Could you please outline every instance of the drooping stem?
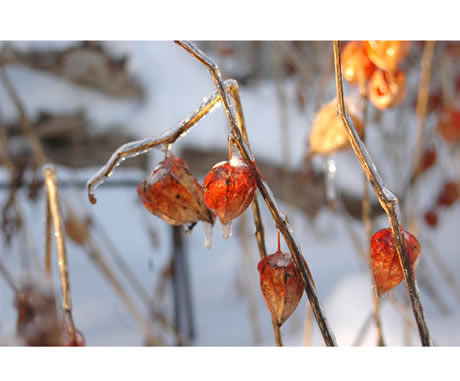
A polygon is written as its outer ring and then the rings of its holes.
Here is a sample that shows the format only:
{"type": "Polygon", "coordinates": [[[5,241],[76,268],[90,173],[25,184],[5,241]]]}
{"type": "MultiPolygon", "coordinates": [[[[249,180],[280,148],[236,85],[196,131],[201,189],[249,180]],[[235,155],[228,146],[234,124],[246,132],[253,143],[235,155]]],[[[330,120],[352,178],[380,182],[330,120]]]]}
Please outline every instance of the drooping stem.
{"type": "MultiPolygon", "coordinates": [[[[198,107],[183,120],[171,129],[157,136],[128,143],[121,146],[114,152],[106,164],[94,175],[87,181],[88,196],[91,203],[95,204],[96,200],[94,193],[95,188],[104,182],[112,173],[115,168],[125,159],[139,155],[148,151],[151,149],[160,145],[170,145],[178,140],[187,133],[188,130],[194,126],[216,106],[220,100],[220,96],[216,90],[207,97],[205,97],[198,107]]],[[[234,81],[226,81],[227,86],[234,81]]]]}
{"type": "MultiPolygon", "coordinates": [[[[72,315],[72,311],[69,276],[68,266],[64,234],[64,228],[61,214],[59,206],[58,192],[56,184],[56,174],[53,166],[48,165],[43,168],[47,195],[47,206],[50,210],[46,214],[51,216],[54,229],[54,234],[56,243],[61,286],[62,294],[62,302],[65,313],[69,323],[72,340],[75,344],[77,341],[76,333],[72,315]]],[[[48,242],[50,232],[47,228],[47,240],[48,242]]]]}
{"type": "Polygon", "coordinates": [[[395,241],[397,252],[404,274],[414,314],[418,327],[421,341],[423,346],[431,346],[431,341],[429,332],[425,321],[423,308],[415,281],[415,277],[410,266],[409,258],[406,251],[401,231],[399,201],[384,185],[371,158],[365,146],[362,142],[346,110],[344,100],[341,66],[340,47],[338,41],[334,41],[335,76],[336,80],[338,108],[337,111],[337,116],[341,119],[348,134],[349,140],[360,162],[363,169],[377,196],[382,207],[385,211],[388,217],[395,241]]]}
{"type": "MultiPolygon", "coordinates": [[[[371,293],[373,309],[373,316],[375,327],[376,341],[378,346],[385,346],[384,342],[381,322],[380,305],[380,300],[377,294],[375,281],[372,270],[370,256],[366,254],[365,258],[368,265],[369,273],[371,280],[371,293]]],[[[366,246],[364,247],[370,248],[372,233],[372,220],[370,216],[370,196],[367,176],[363,172],[363,185],[364,189],[362,203],[362,219],[365,232],[365,238],[366,246]]],[[[362,128],[363,132],[363,144],[366,144],[366,126],[368,111],[368,98],[365,74],[363,59],[360,58],[358,68],[358,79],[361,97],[364,103],[363,118],[363,124],[362,128]]],[[[364,54],[360,49],[360,55],[364,54]]]]}
{"type": "MultiPolygon", "coordinates": [[[[247,133],[241,101],[240,99],[238,85],[236,81],[225,81],[226,85],[228,82],[229,84],[227,88],[234,102],[236,113],[238,125],[240,129],[244,139],[249,149],[250,149],[250,146],[247,133]]],[[[255,233],[261,259],[267,255],[265,243],[265,231],[263,223],[261,218],[260,209],[258,201],[257,194],[254,194],[254,197],[252,203],[253,214],[255,227],[256,229],[255,233]]]]}
{"type": "MultiPolygon", "coordinates": [[[[240,98],[238,85],[236,81],[233,81],[226,87],[234,103],[236,113],[236,117],[239,129],[245,142],[250,150],[250,146],[241,102],[240,98]]],[[[253,215],[255,227],[255,234],[258,245],[260,258],[264,258],[267,254],[265,244],[265,231],[260,212],[257,196],[258,195],[254,194],[252,205],[253,215]]],[[[276,346],[282,346],[282,339],[280,327],[273,319],[272,324],[276,346]]],[[[279,238],[279,230],[278,233],[278,252],[280,247],[279,238]]]]}
{"type": "Polygon", "coordinates": [[[177,44],[183,48],[206,67],[210,72],[217,88],[223,104],[233,133],[235,137],[235,143],[241,155],[255,175],[258,188],[270,211],[277,227],[281,232],[289,248],[294,261],[300,272],[302,278],[305,284],[305,291],[308,297],[326,345],[331,346],[336,346],[335,338],[330,328],[319,300],[314,282],[311,274],[307,266],[303,263],[302,258],[301,250],[297,242],[291,232],[292,230],[288,224],[284,215],[279,209],[270,189],[260,175],[256,166],[254,158],[243,138],[237,126],[236,118],[230,105],[218,67],[214,62],[191,43],[178,41],[177,44]]]}

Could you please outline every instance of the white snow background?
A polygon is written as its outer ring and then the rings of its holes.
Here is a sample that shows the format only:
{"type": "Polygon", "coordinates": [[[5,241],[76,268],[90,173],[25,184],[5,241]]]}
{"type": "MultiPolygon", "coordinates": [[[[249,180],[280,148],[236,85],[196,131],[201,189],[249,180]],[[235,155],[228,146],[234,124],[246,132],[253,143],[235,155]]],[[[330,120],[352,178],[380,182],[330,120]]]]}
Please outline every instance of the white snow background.
{"type": "MultiPolygon", "coordinates": [[[[157,135],[173,126],[195,108],[215,88],[211,76],[205,68],[172,42],[108,42],[104,45],[115,53],[129,56],[128,68],[140,81],[147,95],[144,102],[115,100],[48,75],[19,68],[7,68],[8,73],[24,103],[29,117],[33,119],[39,111],[66,112],[84,108],[90,121],[99,128],[118,123],[140,138],[157,135]]],[[[214,249],[204,249],[204,234],[200,223],[185,240],[190,272],[197,336],[191,344],[198,346],[238,346],[255,345],[251,328],[245,281],[257,291],[257,318],[262,334],[262,345],[274,345],[270,316],[260,292],[257,269],[258,253],[255,238],[251,239],[251,278],[247,277],[236,220],[233,224],[233,236],[228,240],[222,239],[218,222],[214,230],[214,249]]],[[[286,213],[312,273],[322,305],[339,345],[351,345],[372,309],[370,279],[366,266],[357,254],[352,242],[341,221],[333,212],[325,209],[312,222],[300,212],[280,202],[280,207],[286,213]]],[[[84,189],[61,189],[62,196],[74,203],[75,210],[88,211],[103,225],[122,254],[146,288],[152,291],[171,252],[169,226],[143,208],[134,189],[105,188],[103,183],[96,191],[97,205],[91,206],[84,189]],[[147,234],[145,224],[150,224],[160,236],[160,248],[154,249],[147,234]]],[[[75,325],[84,333],[88,345],[138,346],[143,344],[142,332],[121,301],[91,263],[80,247],[68,239],[67,244],[75,325]]],[[[256,158],[262,158],[279,164],[281,160],[279,113],[274,80],[264,79],[251,86],[241,86],[241,96],[251,146],[256,158]]],[[[420,288],[427,324],[437,345],[460,345],[460,307],[457,299],[425,252],[422,238],[421,260],[426,266],[435,286],[448,308],[448,313],[442,313],[424,289],[420,288]]],[[[454,274],[460,269],[459,251],[457,241],[460,213],[459,202],[441,214],[439,226],[433,230],[420,223],[418,236],[424,236],[434,243],[454,274]]],[[[171,149],[176,153],[185,145],[206,148],[226,148],[228,125],[223,108],[218,108],[171,149]]],[[[401,178],[410,170],[413,124],[413,119],[403,136],[409,161],[407,168],[393,168],[388,148],[382,145],[376,132],[369,128],[368,147],[387,186],[398,195],[401,178]]],[[[293,99],[288,100],[290,161],[295,167],[302,159],[314,114],[311,104],[305,113],[299,111],[293,99]]],[[[43,259],[45,218],[44,197],[33,204],[27,201],[23,192],[19,192],[29,231],[38,258],[43,259]]],[[[341,189],[362,194],[362,171],[352,152],[344,152],[336,155],[338,185],[341,189]]],[[[14,343],[16,311],[13,306],[13,294],[0,277],[0,343],[14,343]]],[[[400,314],[385,298],[382,304],[382,322],[384,337],[388,345],[397,346],[406,344],[404,322],[400,314]]],[[[303,344],[307,299],[305,295],[296,311],[281,329],[285,345],[298,346],[303,344]]],[[[454,173],[448,162],[441,171],[433,171],[424,176],[418,189],[420,210],[431,203],[445,175],[454,173]]],[[[266,244],[269,252],[276,252],[276,231],[268,211],[260,198],[266,231],[266,244]]],[[[0,245],[2,262],[18,277],[18,244],[7,250],[3,241],[0,245]]],[[[98,168],[75,171],[57,166],[58,180],[74,178],[86,181],[98,168]]],[[[16,119],[16,111],[2,87],[0,93],[2,117],[6,120],[16,119]]],[[[146,174],[136,170],[125,170],[121,164],[110,179],[132,178],[141,181],[146,174]]],[[[16,42],[24,49],[70,44],[63,42],[16,42]]],[[[324,345],[320,332],[313,320],[312,345],[324,345]]],[[[363,341],[363,345],[375,345],[374,329],[370,327],[363,341]]],[[[153,150],[149,155],[152,168],[163,157],[161,152],[153,150]]],[[[352,222],[351,227],[364,242],[364,231],[360,222],[352,222]]],[[[172,292],[168,291],[165,312],[172,317],[172,292]]],[[[412,329],[409,341],[412,345],[420,345],[418,334],[412,329]]],[[[382,215],[373,231],[388,226],[387,219],[382,215]]],[[[335,88],[332,78],[327,93],[330,101],[334,96],[335,88]]],[[[5,168],[0,168],[0,181],[7,182],[9,178],[5,168]]],[[[247,224],[253,233],[253,223],[250,209],[246,213],[247,224]]],[[[407,297],[404,281],[395,291],[407,297]]],[[[58,293],[57,270],[54,263],[55,286],[58,293]]],[[[4,203],[7,191],[0,193],[0,204],[4,203]]],[[[284,83],[288,90],[294,88],[291,80],[284,83]]],[[[418,80],[414,77],[407,80],[413,84],[418,80]]],[[[395,117],[390,111],[385,118],[395,117]]],[[[295,92],[287,91],[291,99],[295,92]]],[[[283,241],[282,250],[288,250],[283,241]]]]}

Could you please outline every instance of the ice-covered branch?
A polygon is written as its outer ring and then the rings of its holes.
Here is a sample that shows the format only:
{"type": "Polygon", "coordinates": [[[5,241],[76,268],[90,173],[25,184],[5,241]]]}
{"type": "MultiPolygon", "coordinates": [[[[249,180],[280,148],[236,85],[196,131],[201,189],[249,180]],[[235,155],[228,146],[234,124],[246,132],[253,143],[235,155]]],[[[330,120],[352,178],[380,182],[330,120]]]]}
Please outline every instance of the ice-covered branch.
{"type": "Polygon", "coordinates": [[[418,327],[421,340],[423,346],[431,346],[431,340],[424,316],[423,307],[419,295],[414,274],[410,266],[409,258],[406,252],[404,243],[401,232],[400,214],[399,201],[384,185],[371,158],[366,148],[355,129],[345,107],[343,91],[340,50],[339,41],[334,41],[333,45],[334,49],[335,69],[335,73],[338,103],[337,110],[338,117],[341,119],[348,134],[349,140],[360,162],[363,169],[377,196],[382,207],[388,216],[390,224],[395,240],[398,256],[401,264],[408,289],[413,311],[418,327]]]}
{"type": "Polygon", "coordinates": [[[302,278],[305,283],[305,290],[326,345],[331,346],[336,346],[334,334],[330,328],[320,302],[312,276],[307,266],[303,264],[301,250],[297,242],[292,233],[292,229],[289,224],[285,215],[279,208],[270,189],[261,176],[257,168],[253,157],[238,128],[236,118],[230,105],[218,67],[212,59],[208,57],[198,49],[191,42],[175,42],[179,45],[205,66],[210,71],[223,103],[234,137],[234,142],[243,158],[254,173],[256,178],[258,188],[267,205],[275,222],[276,226],[283,236],[288,246],[296,266],[300,269],[300,273],[302,278]]]}

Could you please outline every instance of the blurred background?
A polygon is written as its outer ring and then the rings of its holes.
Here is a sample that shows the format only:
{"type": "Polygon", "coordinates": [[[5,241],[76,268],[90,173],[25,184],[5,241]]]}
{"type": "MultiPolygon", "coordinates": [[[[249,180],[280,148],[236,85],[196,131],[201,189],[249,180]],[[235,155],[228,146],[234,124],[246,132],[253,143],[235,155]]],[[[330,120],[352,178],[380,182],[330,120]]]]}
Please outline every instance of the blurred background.
{"type": "MultiPolygon", "coordinates": [[[[47,162],[55,166],[62,210],[64,216],[74,323],[89,345],[162,345],[225,346],[274,345],[271,319],[259,288],[258,253],[251,208],[233,222],[233,237],[223,240],[218,222],[214,229],[214,248],[204,249],[204,234],[201,222],[187,235],[147,212],[136,193],[136,187],[164,157],[159,149],[123,162],[96,192],[97,205],[88,202],[86,183],[121,144],[163,133],[182,120],[216,89],[208,70],[173,42],[15,42],[0,43],[0,203],[1,213],[0,250],[0,345],[29,345],[28,336],[18,325],[22,305],[38,303],[41,310],[56,310],[58,319],[62,314],[56,252],[52,261],[53,285],[50,293],[44,282],[46,203],[42,171],[36,145],[42,147],[47,162]],[[26,295],[27,304],[17,295],[26,295]]],[[[366,181],[354,152],[345,145],[324,151],[326,134],[319,116],[336,96],[332,42],[324,41],[199,41],[196,45],[217,62],[224,79],[237,79],[251,147],[260,170],[288,219],[311,271],[325,312],[339,345],[376,345],[371,277],[368,267],[368,239],[362,217],[366,181]],[[319,143],[310,139],[313,129],[321,136],[319,143]]],[[[460,286],[455,273],[460,270],[459,250],[456,240],[460,218],[458,195],[460,176],[460,43],[436,41],[430,57],[426,42],[412,40],[398,58],[397,66],[384,71],[373,66],[360,79],[355,72],[364,58],[364,44],[342,43],[346,102],[355,124],[362,126],[367,147],[386,186],[400,199],[403,227],[417,236],[423,248],[416,275],[428,325],[435,345],[460,345],[460,286]]],[[[218,107],[169,149],[184,159],[200,183],[214,164],[227,159],[228,120],[222,107],[218,107]]],[[[404,281],[381,299],[381,323],[385,345],[421,345],[404,281]]],[[[304,295],[300,305],[281,329],[284,345],[325,345],[304,295]]],[[[372,232],[388,226],[388,220],[371,189],[369,198],[372,232]]],[[[268,210],[260,197],[268,253],[276,252],[277,233],[268,210]]],[[[401,45],[391,46],[396,56],[401,45]]]]}

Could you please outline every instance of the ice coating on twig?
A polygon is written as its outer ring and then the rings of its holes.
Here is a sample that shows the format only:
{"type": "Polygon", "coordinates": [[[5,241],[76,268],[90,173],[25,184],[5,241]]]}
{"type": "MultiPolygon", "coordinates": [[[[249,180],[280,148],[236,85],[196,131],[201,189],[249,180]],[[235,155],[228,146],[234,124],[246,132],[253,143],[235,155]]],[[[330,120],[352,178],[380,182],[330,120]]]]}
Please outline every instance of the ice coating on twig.
{"type": "Polygon", "coordinates": [[[230,238],[232,234],[232,221],[224,223],[223,224],[221,220],[221,233],[223,238],[226,239],[230,238]]]}
{"type": "Polygon", "coordinates": [[[212,249],[213,247],[213,227],[214,225],[207,222],[203,221],[203,229],[205,234],[205,238],[204,245],[206,249],[212,249]]]}
{"type": "MultiPolygon", "coordinates": [[[[172,144],[185,136],[191,128],[195,125],[209,113],[213,111],[220,101],[220,95],[216,89],[211,94],[204,98],[197,108],[181,121],[173,127],[157,136],[131,142],[120,146],[112,155],[106,164],[89,179],[87,184],[88,192],[88,196],[91,203],[96,204],[95,189],[105,181],[113,172],[115,168],[128,158],[132,158],[145,153],[156,146],[166,144],[172,144]]],[[[234,86],[235,80],[229,80],[224,82],[224,86],[234,86]]]]}

